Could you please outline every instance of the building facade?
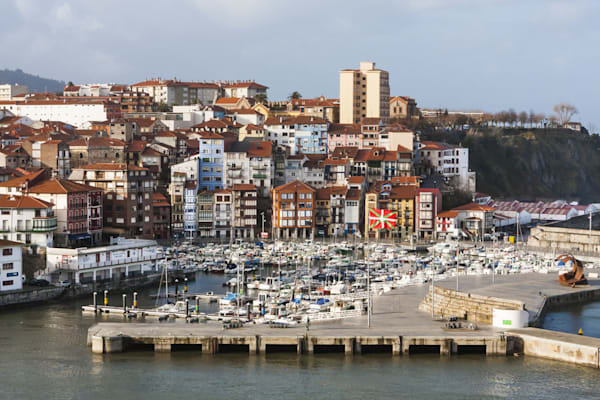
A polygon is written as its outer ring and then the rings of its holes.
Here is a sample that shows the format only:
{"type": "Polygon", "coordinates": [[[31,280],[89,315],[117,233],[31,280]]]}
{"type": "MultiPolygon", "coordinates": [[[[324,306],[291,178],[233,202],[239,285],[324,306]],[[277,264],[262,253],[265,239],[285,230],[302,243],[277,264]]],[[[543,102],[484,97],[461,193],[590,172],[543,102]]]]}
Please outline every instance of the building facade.
{"type": "Polygon", "coordinates": [[[340,71],[340,123],[360,123],[363,118],[381,118],[384,123],[389,123],[389,111],[390,97],[389,76],[388,72],[375,68],[375,63],[371,62],[361,62],[358,70],[349,69],[340,71]]]}

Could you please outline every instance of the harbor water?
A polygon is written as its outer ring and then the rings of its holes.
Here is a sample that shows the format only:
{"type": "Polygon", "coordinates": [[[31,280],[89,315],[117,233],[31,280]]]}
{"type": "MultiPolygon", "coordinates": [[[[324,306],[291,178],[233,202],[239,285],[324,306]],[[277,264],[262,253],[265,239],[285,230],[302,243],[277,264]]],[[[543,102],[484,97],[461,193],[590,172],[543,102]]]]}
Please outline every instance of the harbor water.
{"type": "MultiPolygon", "coordinates": [[[[447,357],[425,355],[398,357],[381,354],[350,356],[339,354],[296,355],[284,353],[264,355],[230,354],[205,355],[192,352],[173,353],[135,352],[95,356],[86,345],[87,328],[99,320],[122,321],[122,317],[81,315],[80,305],[89,304],[90,298],[65,303],[1,310],[0,315],[0,399],[104,399],[129,398],[160,399],[171,398],[232,399],[306,399],[363,399],[396,398],[427,399],[514,399],[599,398],[598,370],[527,357],[487,357],[480,355],[466,355],[447,357]]],[[[598,304],[593,303],[549,313],[550,329],[564,327],[577,331],[580,321],[586,334],[599,333],[598,304]]],[[[196,281],[190,283],[189,292],[224,292],[222,284],[228,277],[199,273],[196,281]]],[[[140,290],[140,307],[151,306],[155,301],[149,298],[157,289],[140,290]]],[[[110,303],[117,305],[121,303],[121,293],[111,293],[110,303]]],[[[215,305],[203,304],[203,311],[214,311],[215,305]]]]}

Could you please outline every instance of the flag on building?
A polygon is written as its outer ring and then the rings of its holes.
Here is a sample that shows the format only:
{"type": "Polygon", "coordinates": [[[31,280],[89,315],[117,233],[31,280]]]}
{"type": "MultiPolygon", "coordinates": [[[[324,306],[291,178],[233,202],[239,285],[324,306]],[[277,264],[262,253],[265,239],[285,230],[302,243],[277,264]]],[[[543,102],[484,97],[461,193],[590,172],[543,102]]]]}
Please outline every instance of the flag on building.
{"type": "Polygon", "coordinates": [[[381,209],[375,209],[369,208],[368,211],[369,226],[369,230],[384,229],[392,229],[396,226],[397,220],[397,211],[393,211],[381,209]]]}

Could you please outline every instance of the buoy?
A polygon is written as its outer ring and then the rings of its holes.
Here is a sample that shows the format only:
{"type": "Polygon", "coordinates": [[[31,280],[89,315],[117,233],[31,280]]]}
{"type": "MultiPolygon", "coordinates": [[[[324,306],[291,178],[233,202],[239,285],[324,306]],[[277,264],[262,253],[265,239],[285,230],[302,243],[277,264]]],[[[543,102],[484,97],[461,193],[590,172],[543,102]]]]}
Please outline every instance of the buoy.
{"type": "Polygon", "coordinates": [[[583,335],[583,332],[581,328],[580,328],[578,332],[579,335],[583,335]]]}

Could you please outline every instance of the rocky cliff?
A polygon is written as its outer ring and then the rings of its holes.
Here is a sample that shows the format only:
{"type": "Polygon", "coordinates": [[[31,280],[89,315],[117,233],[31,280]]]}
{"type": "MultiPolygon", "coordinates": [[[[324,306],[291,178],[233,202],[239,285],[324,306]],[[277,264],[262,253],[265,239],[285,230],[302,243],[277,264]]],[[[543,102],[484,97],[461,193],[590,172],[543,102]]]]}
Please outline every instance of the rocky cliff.
{"type": "Polygon", "coordinates": [[[600,137],[566,130],[551,130],[538,129],[525,131],[514,131],[500,130],[467,134],[461,143],[470,149],[470,167],[477,172],[477,191],[488,193],[497,198],[516,198],[522,200],[553,199],[559,198],[584,202],[600,202],[600,137]]]}

